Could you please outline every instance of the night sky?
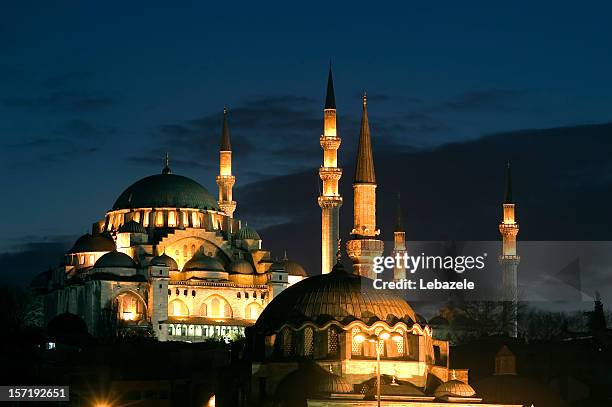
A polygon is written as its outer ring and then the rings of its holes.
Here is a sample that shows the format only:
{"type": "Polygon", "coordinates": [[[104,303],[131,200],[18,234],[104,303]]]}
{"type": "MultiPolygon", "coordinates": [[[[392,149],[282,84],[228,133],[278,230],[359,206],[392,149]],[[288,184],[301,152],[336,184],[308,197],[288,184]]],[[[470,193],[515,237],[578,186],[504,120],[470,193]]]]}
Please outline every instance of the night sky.
{"type": "MultiPolygon", "coordinates": [[[[409,240],[496,239],[505,161],[513,160],[523,240],[609,240],[612,169],[609,157],[612,150],[612,27],[609,23],[612,4],[600,1],[579,7],[552,2],[514,2],[506,7],[489,2],[414,4],[391,8],[366,4],[305,3],[303,8],[288,4],[201,2],[176,4],[107,2],[98,5],[57,1],[52,3],[23,1],[3,5],[0,14],[0,136],[3,234],[0,238],[0,265],[4,279],[23,282],[35,272],[57,263],[57,255],[106,212],[123,189],[141,177],[161,171],[164,153],[168,151],[174,172],[195,178],[216,195],[217,152],[223,106],[229,107],[239,217],[261,230],[265,245],[278,257],[284,249],[315,273],[319,241],[316,170],[322,158],[319,141],[328,64],[332,59],[337,102],[345,203],[342,215],[342,235],[349,233],[352,202],[350,192],[362,92],[367,90],[379,185],[379,222],[387,240],[393,224],[393,195],[401,190],[409,240]]],[[[586,283],[596,286],[602,282],[585,276],[586,283]]]]}

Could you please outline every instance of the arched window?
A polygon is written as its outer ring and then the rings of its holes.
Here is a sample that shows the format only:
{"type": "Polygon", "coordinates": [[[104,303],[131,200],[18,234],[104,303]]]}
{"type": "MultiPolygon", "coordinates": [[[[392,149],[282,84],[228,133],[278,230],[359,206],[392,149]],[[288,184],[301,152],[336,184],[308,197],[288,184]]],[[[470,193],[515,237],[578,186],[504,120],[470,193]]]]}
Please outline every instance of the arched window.
{"type": "Polygon", "coordinates": [[[155,225],[159,227],[164,226],[164,213],[163,211],[160,211],[156,212],[156,218],[155,225]]]}
{"type": "Polygon", "coordinates": [[[173,211],[169,211],[168,214],[168,226],[172,227],[176,226],[177,223],[176,218],[176,213],[173,211]]]}
{"type": "Polygon", "coordinates": [[[125,321],[138,321],[144,318],[145,309],[143,301],[135,294],[131,292],[126,292],[121,294],[116,298],[117,302],[118,312],[118,318],[125,321]]]}
{"type": "Polygon", "coordinates": [[[333,356],[337,356],[339,348],[338,343],[338,333],[334,328],[330,328],[327,333],[328,335],[328,354],[333,356]]]}
{"type": "Polygon", "coordinates": [[[212,295],[203,302],[201,309],[201,315],[206,316],[212,318],[231,318],[233,314],[230,304],[222,297],[218,295],[212,295]]]}
{"type": "Polygon", "coordinates": [[[217,298],[213,298],[211,302],[211,314],[215,316],[220,316],[220,300],[217,298]]]}
{"type": "Polygon", "coordinates": [[[174,327],[173,325],[169,325],[168,328],[168,335],[174,335],[174,327]]]}
{"type": "Polygon", "coordinates": [[[168,314],[171,316],[187,316],[189,315],[189,311],[187,305],[182,301],[178,299],[176,299],[171,301],[168,305],[168,314]]]}
{"type": "Polygon", "coordinates": [[[247,319],[256,320],[262,312],[262,306],[256,303],[251,303],[246,306],[245,313],[245,318],[247,319]]]}
{"type": "Polygon", "coordinates": [[[303,332],[304,334],[304,355],[307,356],[311,356],[313,355],[314,347],[314,331],[312,327],[306,327],[303,332]]]}
{"type": "Polygon", "coordinates": [[[292,353],[292,332],[289,328],[285,328],[283,331],[282,338],[282,345],[281,343],[283,357],[284,356],[290,356],[292,353]]]}
{"type": "Polygon", "coordinates": [[[360,329],[358,327],[354,327],[352,330],[352,355],[359,356],[363,355],[363,343],[361,343],[355,340],[355,336],[359,333],[360,333],[360,329]]]}

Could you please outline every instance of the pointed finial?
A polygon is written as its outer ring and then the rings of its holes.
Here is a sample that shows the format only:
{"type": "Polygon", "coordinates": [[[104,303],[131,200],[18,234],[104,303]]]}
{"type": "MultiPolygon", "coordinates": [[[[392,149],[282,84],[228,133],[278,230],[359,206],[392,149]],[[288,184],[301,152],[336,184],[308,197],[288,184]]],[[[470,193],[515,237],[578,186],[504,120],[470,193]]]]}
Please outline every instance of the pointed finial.
{"type": "Polygon", "coordinates": [[[165,155],[165,161],[164,159],[165,165],[162,171],[162,174],[171,174],[172,172],[169,166],[169,155],[167,151],[165,155]]]}
{"type": "Polygon", "coordinates": [[[283,261],[287,261],[288,259],[287,252],[285,248],[284,253],[283,261]]]}
{"type": "Polygon", "coordinates": [[[402,219],[401,198],[400,192],[398,192],[397,195],[396,217],[396,225],[395,232],[403,232],[402,219]]]}
{"type": "Polygon", "coordinates": [[[452,369],[451,371],[451,375],[450,380],[456,380],[456,373],[455,369],[452,369]]]}
{"type": "Polygon", "coordinates": [[[506,184],[505,188],[504,203],[513,203],[512,190],[511,169],[511,163],[508,159],[507,164],[506,184]]]}
{"type": "Polygon", "coordinates": [[[220,151],[231,151],[231,143],[229,126],[228,121],[228,108],[224,106],[223,111],[222,131],[221,138],[220,147],[220,151]]]}
{"type": "Polygon", "coordinates": [[[340,263],[341,259],[341,240],[339,237],[337,240],[337,250],[336,257],[337,263],[340,263]]]}
{"type": "Polygon", "coordinates": [[[333,374],[333,368],[331,364],[329,366],[329,372],[333,374]]]}
{"type": "Polygon", "coordinates": [[[364,109],[367,105],[367,93],[368,92],[364,91],[363,95],[362,99],[363,97],[363,103],[364,109]]]}
{"type": "Polygon", "coordinates": [[[331,60],[330,61],[328,77],[327,86],[327,90],[324,109],[336,109],[335,93],[334,92],[333,80],[331,60]]]}

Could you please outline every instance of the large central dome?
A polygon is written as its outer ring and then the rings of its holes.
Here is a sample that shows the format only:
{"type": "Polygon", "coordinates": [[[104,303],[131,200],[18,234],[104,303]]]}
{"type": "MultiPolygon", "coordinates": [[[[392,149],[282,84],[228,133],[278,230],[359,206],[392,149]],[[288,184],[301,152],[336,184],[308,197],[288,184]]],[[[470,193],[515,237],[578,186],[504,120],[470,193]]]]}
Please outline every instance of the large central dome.
{"type": "Polygon", "coordinates": [[[257,321],[256,326],[260,329],[266,331],[274,331],[284,324],[289,323],[296,325],[309,321],[319,324],[332,320],[345,324],[357,319],[369,324],[379,320],[391,322],[399,320],[417,322],[416,314],[404,299],[386,291],[375,289],[372,284],[372,280],[358,275],[347,273],[341,266],[336,265],[331,273],[313,276],[299,282],[285,290],[274,299],[265,309],[257,321]]]}
{"type": "Polygon", "coordinates": [[[192,179],[182,176],[169,173],[148,176],[136,182],[126,189],[118,198],[113,206],[113,210],[139,208],[187,208],[219,210],[217,202],[207,189],[192,179]]]}

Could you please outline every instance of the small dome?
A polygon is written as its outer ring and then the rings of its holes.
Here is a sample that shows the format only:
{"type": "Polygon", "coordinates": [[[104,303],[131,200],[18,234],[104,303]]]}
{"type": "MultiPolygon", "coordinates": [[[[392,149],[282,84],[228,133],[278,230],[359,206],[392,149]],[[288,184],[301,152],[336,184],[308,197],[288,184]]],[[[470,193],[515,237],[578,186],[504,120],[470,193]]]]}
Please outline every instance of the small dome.
{"type": "Polygon", "coordinates": [[[93,268],[135,268],[136,264],[132,258],[128,255],[121,252],[116,251],[112,251],[105,254],[98,259],[95,264],[93,268]]]}
{"type": "Polygon", "coordinates": [[[235,239],[240,240],[248,240],[246,239],[255,240],[261,240],[261,239],[258,233],[253,229],[247,226],[245,226],[238,230],[238,231],[235,236],[235,239]]]}
{"type": "Polygon", "coordinates": [[[468,384],[456,379],[452,379],[439,385],[435,390],[434,395],[436,398],[453,397],[474,397],[476,393],[474,389],[468,384]]]}
{"type": "Polygon", "coordinates": [[[306,277],[308,276],[305,270],[299,263],[286,259],[281,262],[282,263],[286,272],[290,275],[295,276],[306,277]]]}
{"type": "Polygon", "coordinates": [[[112,251],[116,249],[115,244],[112,238],[106,235],[99,234],[94,236],[88,233],[78,238],[74,245],[68,252],[70,254],[74,253],[93,252],[103,252],[112,251]]]}
{"type": "Polygon", "coordinates": [[[254,269],[250,262],[246,260],[242,259],[238,259],[232,263],[230,267],[230,272],[232,273],[243,274],[252,274],[254,273],[254,269]]]}
{"type": "Polygon", "coordinates": [[[121,226],[118,231],[120,233],[137,233],[146,234],[147,232],[145,228],[139,223],[133,220],[131,220],[121,226]]]}
{"type": "Polygon", "coordinates": [[[164,253],[162,255],[154,257],[151,259],[150,264],[152,266],[157,266],[168,267],[170,271],[177,271],[179,270],[177,262],[171,257],[164,253]]]}
{"type": "Polygon", "coordinates": [[[217,259],[206,255],[198,251],[184,266],[182,270],[183,272],[190,271],[225,271],[223,264],[217,259]]]}
{"type": "Polygon", "coordinates": [[[353,392],[353,386],[349,383],[343,378],[335,374],[329,372],[321,377],[320,381],[317,387],[317,392],[324,393],[349,393],[353,392]]]}

